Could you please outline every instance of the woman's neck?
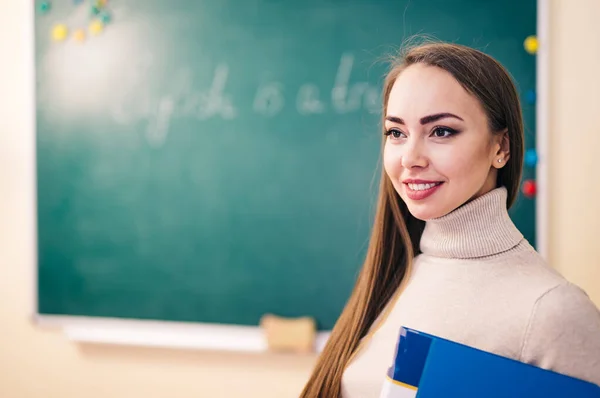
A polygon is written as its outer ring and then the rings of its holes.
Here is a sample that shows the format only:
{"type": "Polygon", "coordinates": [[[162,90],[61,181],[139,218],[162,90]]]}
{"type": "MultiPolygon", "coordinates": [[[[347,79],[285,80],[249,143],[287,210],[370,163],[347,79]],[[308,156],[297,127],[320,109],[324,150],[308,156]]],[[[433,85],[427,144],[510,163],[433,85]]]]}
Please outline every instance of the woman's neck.
{"type": "Polygon", "coordinates": [[[455,258],[473,258],[489,256],[509,250],[519,244],[524,237],[511,220],[506,207],[507,191],[505,187],[499,187],[471,201],[442,217],[427,221],[420,243],[421,253],[438,257],[455,258]]]}

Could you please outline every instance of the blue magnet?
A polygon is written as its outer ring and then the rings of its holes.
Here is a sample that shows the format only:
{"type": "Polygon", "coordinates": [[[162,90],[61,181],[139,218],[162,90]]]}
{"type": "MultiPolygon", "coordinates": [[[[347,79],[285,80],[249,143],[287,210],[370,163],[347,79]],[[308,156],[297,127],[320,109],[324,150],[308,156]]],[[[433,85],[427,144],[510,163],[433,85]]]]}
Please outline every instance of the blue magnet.
{"type": "Polygon", "coordinates": [[[535,167],[538,161],[538,157],[537,153],[535,149],[528,149],[525,154],[524,160],[526,165],[530,167],[535,167]]]}
{"type": "Polygon", "coordinates": [[[526,92],[526,96],[525,96],[527,104],[534,104],[536,100],[536,94],[535,90],[531,89],[526,92]]]}

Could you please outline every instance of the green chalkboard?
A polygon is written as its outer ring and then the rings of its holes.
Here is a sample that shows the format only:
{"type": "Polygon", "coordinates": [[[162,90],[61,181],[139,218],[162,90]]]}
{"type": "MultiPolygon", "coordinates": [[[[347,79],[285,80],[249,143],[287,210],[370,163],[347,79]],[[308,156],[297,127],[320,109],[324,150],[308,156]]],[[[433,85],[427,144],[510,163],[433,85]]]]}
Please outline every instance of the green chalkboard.
{"type": "MultiPolygon", "coordinates": [[[[332,327],[351,290],[366,250],[379,174],[380,118],[380,89],[386,64],[380,61],[412,34],[424,34],[482,49],[500,60],[516,78],[523,99],[528,148],[535,148],[534,106],[525,101],[526,91],[535,88],[535,57],[523,51],[523,39],[536,31],[536,0],[406,0],[402,1],[274,0],[112,0],[94,16],[90,2],[53,1],[51,10],[35,14],[38,261],[38,310],[40,314],[253,325],[267,312],[285,316],[314,315],[321,330],[332,327]],[[102,13],[110,12],[110,20],[96,36],[87,29],[93,18],[108,18],[102,13]],[[62,22],[68,30],[65,41],[52,40],[53,28],[62,22]]],[[[511,215],[525,236],[535,244],[535,200],[521,197],[511,215]]],[[[533,178],[534,169],[525,169],[525,178],[533,178]]]]}

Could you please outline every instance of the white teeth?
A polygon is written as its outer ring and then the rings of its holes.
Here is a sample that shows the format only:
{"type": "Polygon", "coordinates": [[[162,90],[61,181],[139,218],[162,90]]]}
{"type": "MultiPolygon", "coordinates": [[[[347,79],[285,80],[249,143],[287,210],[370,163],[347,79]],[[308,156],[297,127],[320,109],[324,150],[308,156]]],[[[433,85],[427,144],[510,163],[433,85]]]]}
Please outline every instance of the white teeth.
{"type": "Polygon", "coordinates": [[[416,191],[420,191],[430,189],[438,185],[438,183],[424,184],[415,184],[409,183],[408,185],[410,189],[416,191]]]}

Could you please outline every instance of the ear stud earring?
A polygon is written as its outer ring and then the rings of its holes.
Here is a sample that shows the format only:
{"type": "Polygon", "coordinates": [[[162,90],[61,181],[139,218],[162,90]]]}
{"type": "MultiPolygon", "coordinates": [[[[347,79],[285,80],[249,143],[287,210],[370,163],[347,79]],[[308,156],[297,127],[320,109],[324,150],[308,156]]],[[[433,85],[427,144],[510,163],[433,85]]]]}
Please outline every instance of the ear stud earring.
{"type": "Polygon", "coordinates": [[[502,159],[498,159],[498,163],[502,163],[502,159]]]}

